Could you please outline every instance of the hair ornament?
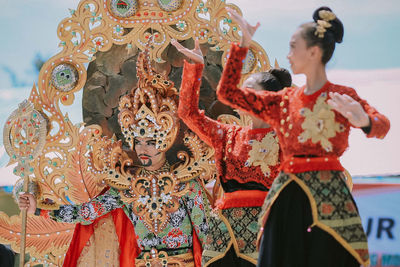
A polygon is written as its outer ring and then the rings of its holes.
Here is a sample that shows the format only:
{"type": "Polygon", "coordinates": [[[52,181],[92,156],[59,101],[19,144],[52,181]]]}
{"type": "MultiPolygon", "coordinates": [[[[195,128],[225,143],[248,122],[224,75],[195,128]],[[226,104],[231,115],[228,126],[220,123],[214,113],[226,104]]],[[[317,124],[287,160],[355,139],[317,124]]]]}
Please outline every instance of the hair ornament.
{"type": "Polygon", "coordinates": [[[172,81],[157,72],[151,65],[149,49],[150,45],[150,40],[144,51],[139,54],[136,67],[138,80],[138,86],[132,89],[130,93],[121,98],[119,104],[119,124],[126,140],[130,145],[132,150],[134,147],[134,139],[138,137],[145,138],[152,138],[156,140],[156,148],[160,151],[167,151],[173,144],[178,133],[179,127],[177,112],[177,91],[172,81]]]}
{"type": "Polygon", "coordinates": [[[333,20],[337,17],[336,16],[333,12],[326,10],[321,10],[318,12],[320,20],[319,18],[316,23],[317,23],[315,34],[316,35],[320,38],[324,38],[324,35],[326,31],[326,29],[332,27],[332,24],[328,22],[333,20]]]}

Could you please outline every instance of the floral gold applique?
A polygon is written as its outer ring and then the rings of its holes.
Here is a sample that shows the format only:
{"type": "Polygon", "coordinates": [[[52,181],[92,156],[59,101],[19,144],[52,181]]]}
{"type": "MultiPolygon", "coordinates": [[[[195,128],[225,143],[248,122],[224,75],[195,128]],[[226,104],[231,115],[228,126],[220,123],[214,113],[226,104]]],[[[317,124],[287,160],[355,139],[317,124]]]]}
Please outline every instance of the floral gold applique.
{"type": "Polygon", "coordinates": [[[301,115],[305,117],[304,121],[301,125],[304,131],[300,135],[298,138],[299,142],[303,143],[310,139],[314,144],[320,142],[322,148],[329,152],[333,151],[332,144],[329,140],[330,138],[335,137],[337,132],[341,132],[340,124],[335,121],[335,114],[325,100],[327,99],[326,93],[322,93],[318,98],[312,110],[304,108],[300,111],[301,115]]]}
{"type": "Polygon", "coordinates": [[[279,158],[279,148],[278,139],[274,133],[270,132],[271,133],[266,134],[264,138],[260,141],[255,140],[251,140],[250,144],[252,148],[249,152],[249,157],[245,164],[247,167],[252,165],[255,166],[260,166],[261,170],[265,176],[269,176],[270,172],[270,166],[274,166],[278,164],[279,158]]]}

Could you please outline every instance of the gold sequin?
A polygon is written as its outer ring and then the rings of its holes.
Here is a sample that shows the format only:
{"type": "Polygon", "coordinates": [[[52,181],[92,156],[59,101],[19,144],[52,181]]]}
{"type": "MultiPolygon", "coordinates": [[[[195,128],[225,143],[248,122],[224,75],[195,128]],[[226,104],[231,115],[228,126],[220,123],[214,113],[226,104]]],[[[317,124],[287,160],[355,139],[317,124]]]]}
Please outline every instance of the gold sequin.
{"type": "Polygon", "coordinates": [[[281,125],[284,125],[285,121],[283,118],[281,121],[281,125]]]}
{"type": "Polygon", "coordinates": [[[291,124],[289,124],[288,128],[291,130],[293,127],[293,125],[291,124]]]}
{"type": "Polygon", "coordinates": [[[285,107],[283,110],[283,113],[286,113],[287,111],[287,109],[285,107]]]}
{"type": "Polygon", "coordinates": [[[288,136],[289,138],[289,133],[287,131],[284,136],[287,138],[288,136]]]}
{"type": "Polygon", "coordinates": [[[284,102],[282,102],[284,101],[280,102],[280,106],[283,107],[284,106],[284,102]]]}
{"type": "Polygon", "coordinates": [[[232,150],[232,148],[229,148],[228,150],[229,154],[232,150]]]}

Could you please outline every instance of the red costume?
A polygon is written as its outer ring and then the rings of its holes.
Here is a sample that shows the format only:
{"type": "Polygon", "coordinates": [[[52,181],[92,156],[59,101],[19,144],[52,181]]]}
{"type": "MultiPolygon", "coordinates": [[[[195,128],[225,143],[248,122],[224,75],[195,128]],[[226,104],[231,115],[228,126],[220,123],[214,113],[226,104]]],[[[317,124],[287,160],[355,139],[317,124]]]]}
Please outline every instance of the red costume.
{"type": "MultiPolygon", "coordinates": [[[[268,190],[279,171],[279,149],[278,140],[273,129],[269,128],[252,129],[248,126],[228,125],[207,117],[198,107],[199,95],[203,65],[199,64],[189,64],[185,62],[179,101],[178,114],[188,127],[198,135],[202,140],[215,149],[215,161],[220,181],[224,190],[224,196],[216,202],[222,221],[215,220],[210,223],[210,231],[212,236],[203,254],[203,265],[209,265],[224,256],[232,243],[236,253],[240,257],[255,264],[257,256],[255,251],[256,227],[254,233],[247,229],[249,225],[244,225],[242,232],[234,230],[235,226],[241,224],[241,219],[246,216],[255,223],[259,212],[268,190]],[[231,231],[216,234],[212,229],[224,222],[231,231]],[[241,215],[235,218],[235,214],[241,215]]],[[[251,223],[245,219],[245,223],[251,223]]]]}
{"type": "Polygon", "coordinates": [[[236,86],[240,81],[240,70],[248,49],[233,45],[218,88],[217,95],[221,101],[233,107],[242,109],[264,120],[276,129],[280,142],[283,155],[282,168],[284,172],[276,179],[266,200],[266,215],[262,221],[266,222],[272,205],[288,184],[295,181],[307,196],[310,203],[313,218],[311,227],[316,226],[333,236],[360,264],[366,264],[369,258],[366,237],[363,231],[357,210],[341,176],[343,169],[339,159],[348,146],[348,138],[351,125],[345,117],[330,108],[326,101],[329,97],[330,91],[348,95],[361,104],[370,119],[370,126],[362,129],[370,137],[383,138],[391,127],[387,118],[378,112],[365,101],[359,98],[354,89],[328,82],[319,90],[311,95],[304,95],[304,87],[299,88],[293,87],[285,89],[279,92],[257,91],[245,88],[241,89],[236,86]]]}

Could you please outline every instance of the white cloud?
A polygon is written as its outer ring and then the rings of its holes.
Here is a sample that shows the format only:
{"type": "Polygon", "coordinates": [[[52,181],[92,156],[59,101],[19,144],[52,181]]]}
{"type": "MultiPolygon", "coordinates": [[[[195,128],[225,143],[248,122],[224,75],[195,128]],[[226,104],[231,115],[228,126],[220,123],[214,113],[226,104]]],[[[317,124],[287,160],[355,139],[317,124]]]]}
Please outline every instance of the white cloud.
{"type": "Polygon", "coordinates": [[[29,92],[30,88],[26,87],[22,88],[4,89],[0,89],[0,99],[3,100],[17,100],[15,101],[21,100],[30,96],[26,94],[29,92]]]}
{"type": "Polygon", "coordinates": [[[66,0],[58,1],[38,0],[34,0],[24,1],[22,6],[21,3],[22,2],[5,0],[0,0],[1,7],[0,14],[1,18],[15,18],[20,17],[24,14],[29,14],[30,12],[34,12],[38,10],[49,10],[47,11],[58,9],[65,9],[66,12],[68,12],[68,8],[74,9],[78,6],[79,0],[66,0]]]}
{"type": "Polygon", "coordinates": [[[13,174],[13,170],[15,166],[16,165],[11,165],[11,166],[0,168],[0,178],[1,176],[0,183],[0,187],[3,186],[5,186],[14,185],[17,180],[21,178],[13,174]]]}

